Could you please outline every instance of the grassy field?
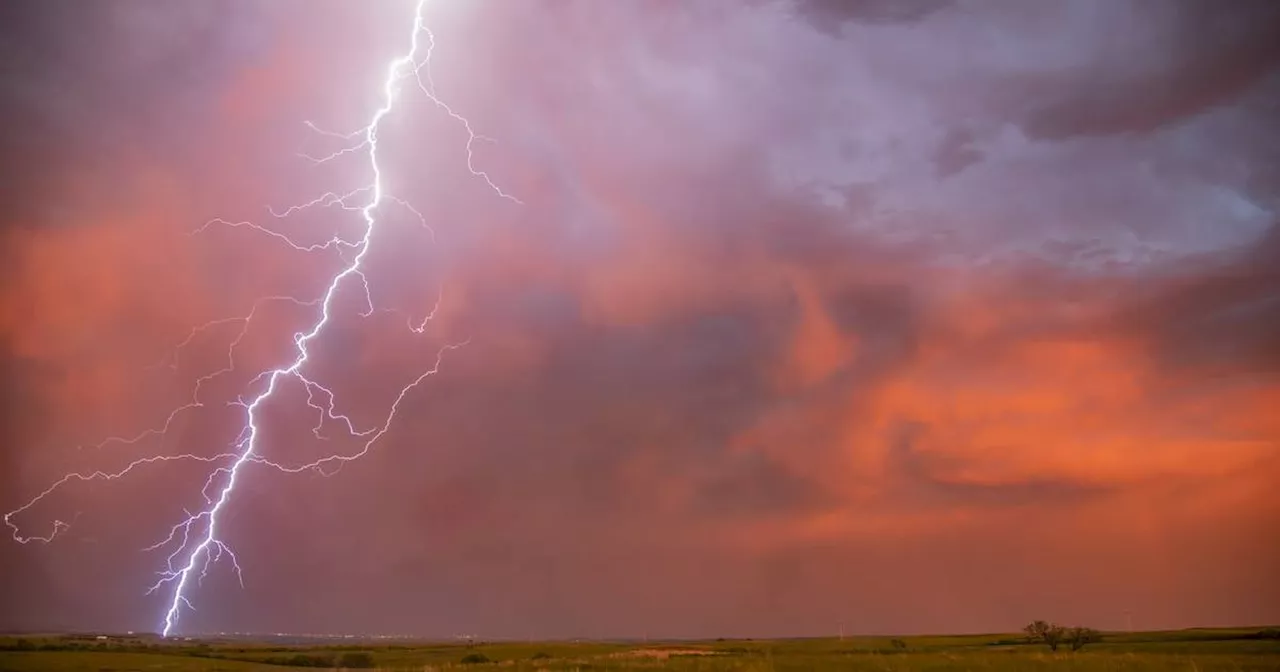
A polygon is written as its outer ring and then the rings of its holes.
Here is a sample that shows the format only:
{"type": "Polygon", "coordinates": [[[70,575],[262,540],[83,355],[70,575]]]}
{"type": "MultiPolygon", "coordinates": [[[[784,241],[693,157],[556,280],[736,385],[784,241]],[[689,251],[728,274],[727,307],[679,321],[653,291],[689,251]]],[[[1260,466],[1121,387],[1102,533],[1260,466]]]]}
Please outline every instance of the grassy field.
{"type": "Polygon", "coordinates": [[[171,670],[240,672],[333,669],[344,659],[354,669],[560,671],[582,670],[769,671],[833,670],[870,671],[982,670],[990,672],[1024,670],[1100,670],[1113,671],[1184,670],[1197,672],[1280,671],[1280,643],[1273,628],[1264,636],[1261,629],[1209,629],[1139,633],[1105,633],[1102,640],[1076,652],[1023,643],[1019,635],[921,637],[770,640],[730,640],[654,643],[568,642],[455,644],[404,643],[392,645],[288,645],[242,641],[162,641],[157,639],[54,636],[0,639],[0,672],[75,671],[114,672],[171,670]]]}

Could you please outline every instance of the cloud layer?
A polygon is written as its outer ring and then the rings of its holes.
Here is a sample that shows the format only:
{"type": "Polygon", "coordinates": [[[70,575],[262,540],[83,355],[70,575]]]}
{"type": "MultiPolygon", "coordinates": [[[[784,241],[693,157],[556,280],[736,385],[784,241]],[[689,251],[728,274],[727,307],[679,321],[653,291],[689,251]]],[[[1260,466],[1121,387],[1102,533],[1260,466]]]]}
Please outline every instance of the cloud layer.
{"type": "MultiPolygon", "coordinates": [[[[402,211],[389,208],[368,276],[376,302],[420,318],[444,296],[428,337],[404,333],[402,316],[359,317],[355,296],[318,353],[314,375],[334,385],[355,420],[371,421],[444,342],[471,339],[407,405],[377,450],[329,478],[253,471],[233,509],[230,538],[246,568],[246,591],[206,589],[189,627],[200,630],[476,632],[491,636],[820,634],[844,626],[870,632],[1012,629],[1033,618],[1148,627],[1275,621],[1279,458],[1280,237],[1277,16],[1273,3],[1083,2],[1051,7],[1014,2],[808,2],[659,4],[632,2],[442,4],[432,12],[434,84],[486,137],[474,159],[524,205],[508,203],[467,172],[463,129],[411,88],[387,132],[390,188],[425,214],[435,239],[402,211]]],[[[9,388],[6,508],[80,465],[105,468],[146,453],[217,452],[235,436],[235,411],[216,404],[179,416],[168,440],[76,450],[74,446],[159,424],[199,374],[222,367],[234,329],[207,331],[165,366],[148,369],[199,323],[248,311],[257,295],[310,296],[337,258],[301,254],[241,227],[190,233],[211,217],[251,218],[318,242],[355,223],[340,210],[275,221],[261,207],[303,201],[361,178],[361,163],[314,168],[296,153],[328,151],[300,122],[354,128],[372,107],[382,64],[404,42],[404,18],[389,5],[367,14],[337,3],[228,6],[222,16],[142,2],[92,44],[75,44],[55,9],[25,17],[43,28],[5,48],[46,64],[10,85],[28,92],[14,116],[50,121],[25,144],[34,171],[5,236],[7,267],[0,313],[9,388]],[[182,60],[196,38],[212,46],[182,60]]],[[[135,480],[70,487],[22,519],[34,528],[78,514],[73,531],[50,546],[4,547],[8,626],[150,628],[157,604],[137,594],[160,558],[135,553],[198,498],[198,469],[148,470],[135,480]]],[[[204,391],[224,400],[286,352],[307,311],[273,304],[241,346],[235,375],[204,391]]],[[[336,447],[312,437],[313,415],[272,407],[265,450],[278,459],[302,459],[336,447]]],[[[305,411],[302,389],[283,393],[305,411]]]]}

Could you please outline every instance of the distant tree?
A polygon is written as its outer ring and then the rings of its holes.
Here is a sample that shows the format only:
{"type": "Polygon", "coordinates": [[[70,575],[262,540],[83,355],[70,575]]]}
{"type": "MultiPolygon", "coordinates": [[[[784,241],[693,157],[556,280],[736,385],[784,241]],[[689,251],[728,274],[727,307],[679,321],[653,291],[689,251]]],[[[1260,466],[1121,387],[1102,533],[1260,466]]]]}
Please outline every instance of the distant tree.
{"type": "Polygon", "coordinates": [[[1037,620],[1023,627],[1023,631],[1028,642],[1034,643],[1043,641],[1043,635],[1051,627],[1049,623],[1045,621],[1037,620]]]}
{"type": "Polygon", "coordinates": [[[1095,643],[1101,641],[1101,633],[1090,628],[1082,627],[1075,627],[1068,630],[1066,638],[1070,645],[1072,651],[1078,651],[1083,648],[1086,644],[1095,643]]]}
{"type": "Polygon", "coordinates": [[[463,657],[460,662],[463,664],[482,664],[492,662],[488,657],[481,653],[470,653],[463,657]]]}
{"type": "Polygon", "coordinates": [[[1041,620],[1037,620],[1025,626],[1023,630],[1027,637],[1028,641],[1034,643],[1038,642],[1048,645],[1051,650],[1056,652],[1066,637],[1067,633],[1066,629],[1058,625],[1041,620]]]}
{"type": "Polygon", "coordinates": [[[367,669],[375,667],[374,658],[369,652],[357,651],[359,652],[348,652],[344,653],[338,658],[337,665],[340,668],[357,669],[367,669]]]}
{"type": "Polygon", "coordinates": [[[552,658],[552,656],[545,652],[540,651],[533,654],[531,658],[533,660],[547,660],[552,658]]]}
{"type": "Polygon", "coordinates": [[[893,649],[897,650],[902,651],[907,649],[907,644],[904,640],[895,638],[890,640],[890,644],[893,649]]]}

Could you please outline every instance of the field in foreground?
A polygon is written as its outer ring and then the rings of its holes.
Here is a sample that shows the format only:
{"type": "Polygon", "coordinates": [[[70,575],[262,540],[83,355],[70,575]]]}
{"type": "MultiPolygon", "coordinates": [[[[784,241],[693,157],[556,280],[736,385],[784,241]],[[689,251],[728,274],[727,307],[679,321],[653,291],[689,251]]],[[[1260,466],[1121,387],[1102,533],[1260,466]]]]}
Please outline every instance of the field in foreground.
{"type": "Polygon", "coordinates": [[[1064,649],[1052,654],[1047,646],[1027,644],[1017,635],[773,640],[730,640],[654,643],[569,642],[450,644],[415,643],[286,645],[235,640],[173,641],[133,637],[57,636],[0,638],[0,672],[88,671],[99,672],[160,671],[285,672],[304,669],[346,669],[515,671],[628,670],[750,670],[767,671],[836,670],[902,672],[932,670],[1101,670],[1114,671],[1185,670],[1199,672],[1280,671],[1280,643],[1275,629],[1247,628],[1104,634],[1102,641],[1075,653],[1064,649]]]}

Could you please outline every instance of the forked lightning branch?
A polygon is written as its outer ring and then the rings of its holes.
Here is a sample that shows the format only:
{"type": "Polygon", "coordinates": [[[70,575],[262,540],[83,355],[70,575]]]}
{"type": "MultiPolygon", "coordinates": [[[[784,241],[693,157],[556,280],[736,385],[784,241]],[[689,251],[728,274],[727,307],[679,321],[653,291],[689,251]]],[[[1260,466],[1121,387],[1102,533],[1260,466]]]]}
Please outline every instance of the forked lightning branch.
{"type": "MultiPolygon", "coordinates": [[[[317,317],[306,331],[292,334],[293,358],[255,375],[242,396],[229,402],[242,410],[243,426],[229,449],[217,455],[161,454],[137,459],[114,471],[80,471],[68,473],[3,518],[18,543],[51,542],[71,524],[56,518],[39,529],[24,514],[65,487],[93,480],[111,481],[128,477],[133,471],[177,462],[207,463],[211,470],[200,491],[205,506],[175,523],[148,551],[169,551],[148,594],[166,594],[160,628],[167,637],[175,631],[184,612],[195,608],[193,594],[212,564],[227,561],[241,577],[241,565],[222,535],[223,513],[235,496],[237,485],[255,466],[286,473],[331,469],[365,455],[391,427],[400,408],[413,391],[438,371],[447,353],[466,344],[462,342],[445,345],[438,351],[433,365],[403,386],[379,423],[361,427],[340,411],[339,393],[308,376],[312,345],[321,340],[334,317],[335,299],[341,289],[354,286],[363,292],[364,316],[376,310],[365,275],[368,252],[380,242],[379,213],[386,205],[405,208],[427,227],[424,217],[407,202],[385,191],[380,153],[380,133],[385,119],[404,104],[406,85],[421,93],[432,106],[452,118],[466,135],[466,165],[471,174],[484,181],[498,197],[520,204],[474,164],[473,145],[484,138],[473,131],[470,122],[438,97],[429,67],[435,38],[425,24],[426,0],[418,0],[410,20],[407,49],[387,65],[381,84],[381,105],[369,118],[366,125],[350,133],[334,133],[307,123],[312,130],[345,143],[330,155],[309,158],[317,163],[364,157],[370,181],[342,193],[331,193],[271,214],[277,217],[294,216],[316,207],[339,206],[356,214],[362,223],[361,236],[353,241],[336,236],[320,244],[304,245],[265,225],[214,219],[193,233],[197,235],[210,226],[248,227],[266,236],[265,244],[284,244],[303,252],[339,250],[345,265],[319,285],[314,297],[269,296],[258,299],[247,314],[201,325],[174,352],[179,352],[196,335],[222,323],[241,325],[228,347],[226,367],[197,378],[189,401],[173,410],[161,425],[129,437],[112,437],[101,444],[136,444],[162,436],[181,414],[195,412],[209,403],[201,394],[208,383],[235,370],[235,353],[261,309],[282,301],[314,310],[317,317]],[[305,388],[308,406],[322,418],[344,427],[358,448],[351,452],[330,454],[304,464],[288,464],[267,459],[261,450],[262,408],[289,379],[305,388]]],[[[407,327],[421,334],[436,311],[433,307],[422,320],[411,320],[407,327]]]]}

